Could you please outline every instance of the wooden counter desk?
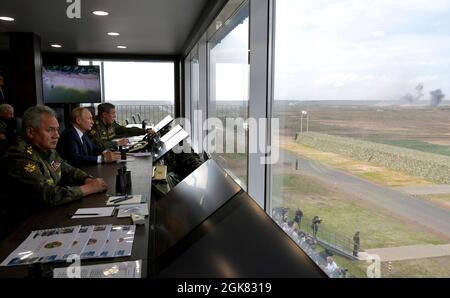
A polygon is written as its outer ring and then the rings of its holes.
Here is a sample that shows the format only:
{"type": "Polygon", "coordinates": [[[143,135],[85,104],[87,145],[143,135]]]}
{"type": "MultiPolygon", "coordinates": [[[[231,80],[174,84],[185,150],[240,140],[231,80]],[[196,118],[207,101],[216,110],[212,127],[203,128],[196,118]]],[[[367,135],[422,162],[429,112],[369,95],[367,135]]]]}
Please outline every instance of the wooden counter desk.
{"type": "MultiPolygon", "coordinates": [[[[23,242],[30,233],[34,230],[81,225],[102,225],[106,224],[119,225],[128,225],[132,224],[131,218],[118,218],[115,216],[109,217],[78,219],[71,219],[71,216],[80,208],[105,207],[107,199],[107,194],[114,194],[117,169],[125,165],[125,163],[120,163],[116,164],[107,164],[87,167],[82,169],[95,177],[100,177],[104,179],[108,186],[107,192],[90,195],[77,201],[38,212],[30,217],[18,227],[0,243],[0,263],[23,242]]],[[[136,229],[132,251],[132,255],[128,257],[101,259],[81,260],[81,265],[88,265],[127,261],[142,260],[142,276],[146,278],[149,234],[149,217],[147,216],[145,225],[137,225],[136,229]]],[[[131,171],[132,183],[132,194],[141,194],[146,197],[150,208],[151,184],[152,162],[152,157],[136,157],[136,159],[126,162],[127,169],[131,171]]],[[[0,267],[0,277],[25,277],[29,276],[29,270],[30,266],[22,265],[23,266],[4,267],[0,267]]],[[[58,263],[50,263],[44,264],[44,268],[49,269],[56,267],[64,267],[70,265],[69,263],[60,262],[58,263]]]]}

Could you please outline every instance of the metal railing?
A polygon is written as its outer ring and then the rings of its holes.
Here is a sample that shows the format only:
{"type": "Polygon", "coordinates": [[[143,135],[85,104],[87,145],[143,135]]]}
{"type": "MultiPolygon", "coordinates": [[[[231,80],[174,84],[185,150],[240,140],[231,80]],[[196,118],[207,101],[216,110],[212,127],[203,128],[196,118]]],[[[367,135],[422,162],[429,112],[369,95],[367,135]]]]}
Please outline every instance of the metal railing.
{"type": "MultiPolygon", "coordinates": [[[[331,230],[326,227],[326,223],[323,222],[319,224],[316,235],[316,239],[324,246],[329,249],[351,258],[354,258],[353,254],[354,242],[352,238],[346,236],[331,230]]],[[[304,216],[301,221],[300,228],[302,230],[308,234],[314,237],[314,232],[312,226],[312,219],[304,216]]],[[[358,249],[361,250],[361,247],[358,249]]]]}
{"type": "Polygon", "coordinates": [[[275,222],[282,228],[284,232],[288,234],[301,248],[311,259],[314,262],[330,277],[339,278],[351,277],[346,268],[340,267],[336,264],[336,267],[327,268],[328,263],[328,259],[330,256],[333,262],[332,254],[327,253],[326,251],[321,253],[317,252],[317,245],[324,247],[321,240],[314,238],[312,234],[309,234],[302,229],[298,229],[289,226],[289,224],[285,221],[281,220],[281,216],[276,218],[274,218],[275,222]]]}
{"type": "Polygon", "coordinates": [[[248,117],[248,106],[246,102],[242,102],[242,104],[217,105],[215,107],[215,117],[222,119],[223,118],[243,118],[246,120],[248,117]]]}
{"type": "Polygon", "coordinates": [[[174,105],[116,105],[116,113],[117,117],[116,121],[121,124],[125,125],[127,119],[129,123],[135,123],[134,118],[137,124],[144,120],[145,120],[147,124],[151,123],[155,124],[162,120],[165,116],[169,115],[174,116],[174,105]],[[140,115],[140,121],[138,120],[140,115]]]}

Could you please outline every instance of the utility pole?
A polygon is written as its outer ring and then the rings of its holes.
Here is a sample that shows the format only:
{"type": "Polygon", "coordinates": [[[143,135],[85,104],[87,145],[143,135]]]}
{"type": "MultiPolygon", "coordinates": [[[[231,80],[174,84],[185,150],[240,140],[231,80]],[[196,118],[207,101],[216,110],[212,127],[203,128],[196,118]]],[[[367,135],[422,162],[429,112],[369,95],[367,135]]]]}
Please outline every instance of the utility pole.
{"type": "Polygon", "coordinates": [[[300,120],[300,134],[302,134],[303,120],[303,113],[300,118],[301,122],[300,120]]]}
{"type": "Polygon", "coordinates": [[[301,115],[301,131],[299,132],[303,133],[302,125],[303,121],[303,118],[306,117],[306,132],[308,132],[309,128],[308,118],[309,118],[308,112],[304,110],[302,110],[301,115]]]}
{"type": "Polygon", "coordinates": [[[309,113],[307,113],[306,118],[306,132],[310,131],[309,130],[309,113]]]}

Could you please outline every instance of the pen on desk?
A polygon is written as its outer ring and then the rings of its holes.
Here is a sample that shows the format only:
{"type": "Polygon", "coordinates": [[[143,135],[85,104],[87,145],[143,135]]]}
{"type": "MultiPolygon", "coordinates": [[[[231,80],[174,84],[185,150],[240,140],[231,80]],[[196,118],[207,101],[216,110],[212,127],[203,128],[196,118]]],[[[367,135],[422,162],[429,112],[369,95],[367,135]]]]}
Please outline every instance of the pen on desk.
{"type": "Polygon", "coordinates": [[[124,196],[110,201],[112,202],[110,203],[116,203],[128,200],[130,197],[127,195],[124,196]]]}
{"type": "Polygon", "coordinates": [[[72,216],[82,216],[97,215],[101,215],[98,213],[76,213],[72,216]]]}

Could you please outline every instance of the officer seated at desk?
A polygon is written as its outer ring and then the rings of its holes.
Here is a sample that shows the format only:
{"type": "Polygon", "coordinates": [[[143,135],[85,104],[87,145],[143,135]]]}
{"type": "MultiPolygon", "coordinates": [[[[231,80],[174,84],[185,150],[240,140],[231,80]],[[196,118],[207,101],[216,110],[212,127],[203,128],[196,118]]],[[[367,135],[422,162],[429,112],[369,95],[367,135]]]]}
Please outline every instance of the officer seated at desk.
{"type": "Polygon", "coordinates": [[[23,138],[18,138],[17,143],[9,148],[1,163],[2,173],[6,197],[2,201],[2,212],[0,220],[1,228],[5,233],[31,214],[44,207],[59,205],[73,201],[94,193],[105,191],[107,187],[104,180],[90,176],[81,170],[71,166],[59,156],[55,150],[59,137],[59,125],[54,111],[47,106],[37,105],[26,110],[23,116],[23,138]]]}
{"type": "Polygon", "coordinates": [[[90,130],[93,124],[92,115],[88,109],[81,107],[77,107],[71,111],[71,118],[72,126],[68,128],[62,133],[57,146],[57,151],[63,159],[73,166],[81,168],[83,166],[114,162],[121,159],[120,153],[104,150],[96,145],[87,137],[85,133],[90,130]]]}
{"type": "Polygon", "coordinates": [[[92,128],[88,133],[88,135],[95,144],[104,150],[111,149],[116,149],[117,146],[125,146],[129,144],[129,142],[126,137],[148,134],[148,133],[153,134],[152,129],[145,129],[134,127],[128,128],[119,124],[115,121],[116,117],[116,113],[115,106],[110,103],[103,103],[98,106],[98,113],[94,120],[94,124],[92,128]],[[112,140],[117,138],[124,138],[117,141],[112,140]]]}

